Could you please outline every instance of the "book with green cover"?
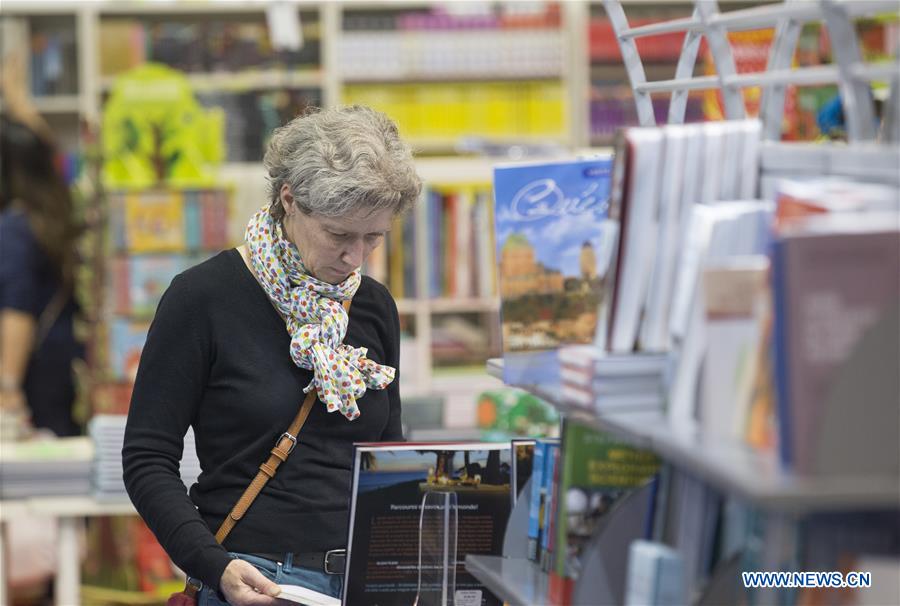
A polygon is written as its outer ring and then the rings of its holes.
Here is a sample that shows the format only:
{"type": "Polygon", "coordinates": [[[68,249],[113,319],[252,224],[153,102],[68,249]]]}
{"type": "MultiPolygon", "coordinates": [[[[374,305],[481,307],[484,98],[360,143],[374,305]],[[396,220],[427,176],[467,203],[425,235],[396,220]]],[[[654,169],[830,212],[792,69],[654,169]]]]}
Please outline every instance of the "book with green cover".
{"type": "Polygon", "coordinates": [[[563,429],[560,477],[557,495],[558,503],[557,509],[555,558],[550,584],[554,604],[568,604],[573,585],[581,573],[583,551],[598,528],[601,520],[626,493],[643,485],[657,473],[660,459],[654,454],[614,440],[609,435],[582,424],[567,419],[563,429]]]}

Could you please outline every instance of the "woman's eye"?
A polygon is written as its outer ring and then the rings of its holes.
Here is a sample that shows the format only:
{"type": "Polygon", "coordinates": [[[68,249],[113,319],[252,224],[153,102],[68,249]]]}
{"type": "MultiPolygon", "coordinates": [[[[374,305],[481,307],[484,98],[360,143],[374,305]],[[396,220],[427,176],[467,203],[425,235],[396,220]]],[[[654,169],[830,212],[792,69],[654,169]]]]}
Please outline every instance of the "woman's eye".
{"type": "Polygon", "coordinates": [[[348,235],[345,233],[328,232],[334,237],[339,238],[344,238],[348,235]]]}

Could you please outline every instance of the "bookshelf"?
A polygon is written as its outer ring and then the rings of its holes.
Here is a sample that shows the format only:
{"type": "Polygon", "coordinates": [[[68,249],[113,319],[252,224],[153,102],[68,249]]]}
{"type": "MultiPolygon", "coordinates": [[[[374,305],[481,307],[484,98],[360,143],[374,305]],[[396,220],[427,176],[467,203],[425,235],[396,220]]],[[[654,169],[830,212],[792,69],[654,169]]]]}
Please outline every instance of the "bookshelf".
{"type": "MultiPolygon", "coordinates": [[[[752,85],[762,86],[760,164],[752,173],[765,200],[773,200],[774,180],[781,177],[838,176],[899,186],[900,132],[889,111],[880,126],[875,120],[867,79],[891,79],[895,105],[898,86],[897,62],[862,62],[850,25],[856,16],[890,10],[888,3],[783,3],[718,12],[716,4],[699,1],[683,15],[662,23],[643,24],[624,19],[633,5],[607,0],[603,3],[620,43],[634,94],[635,111],[642,126],[689,122],[687,101],[690,90],[723,90],[726,120],[743,119],[744,89],[752,85]],[[780,141],[785,87],[834,82],[854,117],[848,117],[848,145],[791,144],[780,141]],[[842,32],[832,38],[834,65],[789,69],[798,22],[824,20],[830,32],[842,32]],[[727,32],[765,27],[776,27],[768,68],[752,73],[735,72],[727,32]],[[688,31],[681,59],[662,65],[645,58],[635,38],[688,31]],[[688,47],[701,35],[706,37],[719,70],[716,76],[695,75],[695,56],[688,47]],[[650,95],[669,96],[668,117],[661,115],[650,95]]],[[[686,566],[686,603],[827,603],[832,599],[779,589],[756,591],[742,589],[739,574],[742,570],[822,570],[838,556],[862,558],[871,551],[897,564],[896,540],[882,552],[872,546],[880,536],[894,536],[900,503],[900,482],[887,455],[884,466],[874,464],[857,473],[840,473],[838,464],[804,473],[798,459],[790,459],[770,443],[758,450],[720,428],[698,425],[693,406],[682,416],[658,409],[605,411],[563,399],[558,371],[536,383],[526,377],[515,385],[548,401],[566,418],[658,455],[662,465],[651,524],[633,535],[676,549],[686,566]]],[[[888,410],[893,394],[880,383],[877,397],[872,389],[857,401],[844,390],[840,399],[825,396],[811,408],[795,410],[780,397],[776,419],[803,414],[825,425],[834,410],[855,410],[872,400],[872,408],[861,415],[896,424],[896,406],[888,410]]],[[[515,602],[544,579],[533,581],[521,570],[533,563],[499,558],[471,558],[465,566],[503,598],[515,602]]],[[[818,451],[847,457],[877,438],[864,433],[853,446],[840,441],[854,436],[854,427],[842,426],[816,443],[818,451]]],[[[595,533],[588,557],[628,558],[628,543],[616,549],[600,543],[595,533]]],[[[602,570],[585,565],[575,585],[572,603],[583,603],[584,590],[602,570]]],[[[582,384],[571,376],[583,370],[598,382],[601,365],[570,363],[565,386],[582,384]]],[[[486,364],[488,374],[503,379],[504,361],[495,358],[486,364]]],[[[516,351],[510,364],[531,368],[547,363],[545,355],[533,364],[522,363],[516,351]]],[[[613,67],[592,64],[592,75],[611,76],[613,67]]],[[[859,352],[842,363],[855,368],[864,366],[859,352]]],[[[896,451],[896,443],[883,440],[868,446],[896,451]]],[[[893,578],[883,586],[889,593],[897,587],[893,578]]],[[[620,350],[631,353],[636,338],[620,350]]],[[[880,302],[879,314],[893,310],[880,302]]],[[[603,398],[592,391],[591,404],[603,398]]],[[[641,578],[651,586],[663,582],[641,578]]],[[[524,532],[521,525],[508,531],[524,532]]]]}
{"type": "MultiPolygon", "coordinates": [[[[601,431],[609,432],[638,447],[652,450],[674,465],[728,494],[732,494],[763,508],[794,514],[851,509],[900,507],[900,479],[888,476],[862,476],[826,477],[800,476],[782,468],[775,453],[757,451],[745,445],[704,435],[699,429],[673,423],[662,411],[641,411],[594,414],[562,398],[552,385],[516,385],[551,403],[561,414],[586,423],[601,431]]],[[[488,374],[502,379],[503,359],[490,359],[486,367],[488,374]]]]}

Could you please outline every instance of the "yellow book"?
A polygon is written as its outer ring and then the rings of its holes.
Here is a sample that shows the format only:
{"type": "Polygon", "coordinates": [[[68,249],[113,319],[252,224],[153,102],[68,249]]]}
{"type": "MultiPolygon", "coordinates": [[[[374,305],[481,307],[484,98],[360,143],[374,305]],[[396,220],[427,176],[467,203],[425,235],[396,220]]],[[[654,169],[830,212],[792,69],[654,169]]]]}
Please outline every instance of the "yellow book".
{"type": "Polygon", "coordinates": [[[129,193],[125,199],[125,224],[126,244],[131,253],[165,252],[183,252],[186,247],[184,205],[182,193],[178,191],[146,191],[129,193]]]}

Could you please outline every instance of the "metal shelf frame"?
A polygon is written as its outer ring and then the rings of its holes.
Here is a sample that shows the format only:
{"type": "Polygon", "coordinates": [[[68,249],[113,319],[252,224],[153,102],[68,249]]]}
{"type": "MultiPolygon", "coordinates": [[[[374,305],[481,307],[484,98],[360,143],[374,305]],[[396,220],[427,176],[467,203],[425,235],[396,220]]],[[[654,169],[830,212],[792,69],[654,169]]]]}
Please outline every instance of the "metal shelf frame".
{"type": "Polygon", "coordinates": [[[888,0],[786,0],[781,4],[720,12],[717,0],[697,0],[692,17],[630,28],[621,0],[603,0],[604,7],[616,33],[626,69],[633,90],[640,125],[648,126],[656,125],[650,94],[672,93],[667,123],[684,123],[688,92],[695,90],[721,90],[726,120],[738,120],[747,117],[742,88],[760,85],[763,89],[760,111],[764,140],[780,141],[786,91],[789,85],[838,84],[850,143],[879,140],[874,101],[869,82],[873,80],[886,80],[891,84],[880,135],[881,141],[896,143],[900,138],[900,92],[900,60],[895,56],[891,61],[875,64],[863,62],[853,18],[896,12],[896,3],[888,0]],[[648,82],[636,44],[636,38],[676,32],[686,32],[674,79],[648,82]],[[736,72],[732,50],[727,37],[728,32],[775,27],[775,35],[765,71],[742,74],[736,72]],[[791,65],[803,23],[822,20],[829,32],[834,60],[834,65],[792,69],[791,65]],[[702,37],[707,40],[716,70],[716,75],[692,77],[702,37]]]}

